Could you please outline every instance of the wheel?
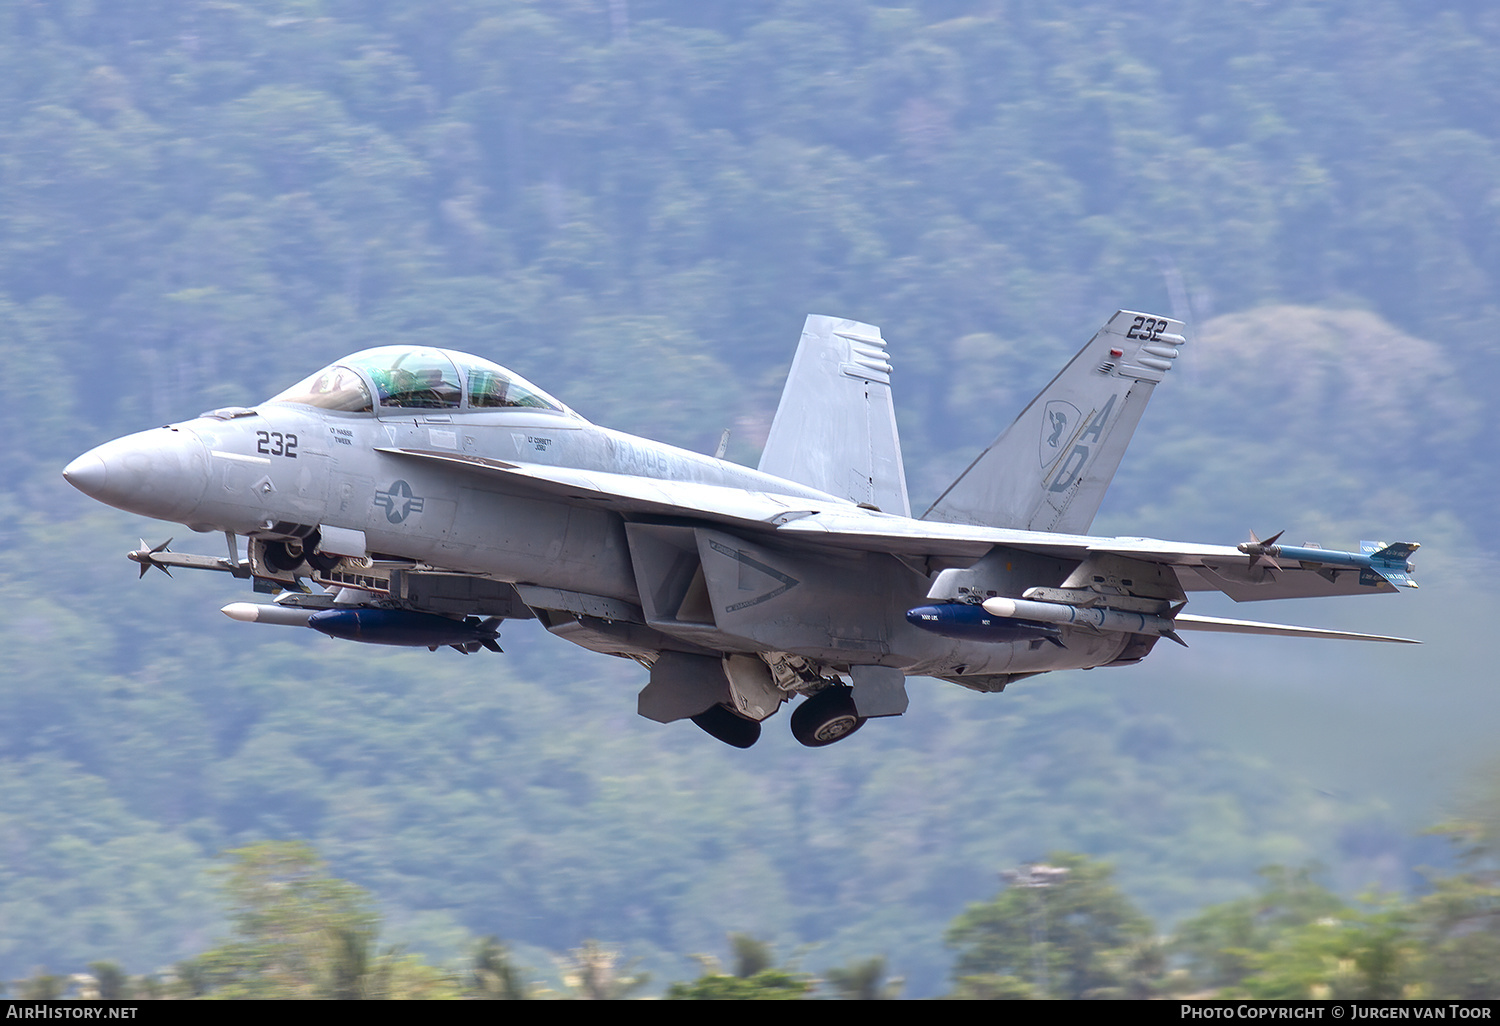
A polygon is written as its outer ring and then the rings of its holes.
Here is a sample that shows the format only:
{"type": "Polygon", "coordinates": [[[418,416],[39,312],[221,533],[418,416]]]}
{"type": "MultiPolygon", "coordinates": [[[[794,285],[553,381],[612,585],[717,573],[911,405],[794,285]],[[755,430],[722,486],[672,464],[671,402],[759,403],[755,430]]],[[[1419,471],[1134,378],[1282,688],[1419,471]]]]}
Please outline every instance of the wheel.
{"type": "Polygon", "coordinates": [[[802,744],[809,747],[820,747],[832,744],[857,731],[866,720],[858,716],[849,687],[836,686],[827,688],[802,702],[791,715],[791,726],[794,737],[802,744]]]}
{"type": "Polygon", "coordinates": [[[270,541],[263,544],[262,558],[266,565],[273,570],[283,572],[296,570],[303,562],[303,550],[299,543],[294,554],[291,546],[286,541],[270,541]]]}
{"type": "Polygon", "coordinates": [[[307,564],[314,570],[320,573],[327,573],[339,564],[342,557],[320,551],[321,537],[320,533],[315,531],[303,544],[303,551],[307,564]]]}
{"type": "Polygon", "coordinates": [[[342,557],[320,552],[309,552],[306,558],[307,564],[314,570],[320,573],[326,573],[337,567],[342,557]]]}
{"type": "Polygon", "coordinates": [[[737,748],[746,749],[754,745],[761,735],[761,726],[759,722],[747,719],[733,712],[723,705],[719,704],[692,718],[692,721],[704,731],[720,741],[737,748]]]}

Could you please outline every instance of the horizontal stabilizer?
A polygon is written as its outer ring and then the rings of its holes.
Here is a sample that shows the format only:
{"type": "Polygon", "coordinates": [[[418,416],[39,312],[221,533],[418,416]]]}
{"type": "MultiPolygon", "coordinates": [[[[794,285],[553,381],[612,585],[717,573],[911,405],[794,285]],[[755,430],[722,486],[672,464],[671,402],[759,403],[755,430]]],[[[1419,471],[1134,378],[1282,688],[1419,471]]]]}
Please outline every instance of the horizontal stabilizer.
{"type": "Polygon", "coordinates": [[[1178,614],[1174,619],[1174,626],[1179,630],[1318,638],[1340,640],[1359,640],[1414,644],[1421,644],[1413,639],[1357,633],[1307,627],[1184,614],[1178,614]]]}

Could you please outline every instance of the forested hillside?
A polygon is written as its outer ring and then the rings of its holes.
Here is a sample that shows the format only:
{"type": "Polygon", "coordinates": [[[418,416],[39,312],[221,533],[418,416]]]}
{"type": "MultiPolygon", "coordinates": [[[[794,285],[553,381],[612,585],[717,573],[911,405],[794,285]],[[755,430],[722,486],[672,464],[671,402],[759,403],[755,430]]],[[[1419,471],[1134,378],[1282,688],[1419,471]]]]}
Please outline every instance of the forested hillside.
{"type": "MultiPolygon", "coordinates": [[[[220,851],[268,839],[305,839],[385,909],[387,935],[445,959],[490,934],[544,957],[597,937],[683,979],[682,957],[744,930],[826,966],[884,954],[915,996],[940,992],[952,962],[943,931],[967,903],[993,893],[998,870],[1061,848],[1113,860],[1121,887],[1163,923],[1253,891],[1258,866],[1322,860],[1341,891],[1418,885],[1412,867],[1446,850],[1417,836],[1500,724],[1479,646],[1495,600],[1495,344],[1500,317],[1500,12],[1480,0],[1132,0],[940,0],[889,7],[858,0],[705,4],[670,0],[0,0],[0,433],[0,642],[0,980],[110,957],[139,973],[206,951],[224,931],[205,871],[220,851]],[[664,729],[634,716],[640,670],[507,626],[504,656],[388,652],[228,622],[217,607],[246,594],[226,580],[135,578],[123,550],[177,532],[93,505],[60,481],[61,465],[104,438],[267,396],[352,349],[404,340],[468,350],[514,368],[597,422],[705,450],[730,426],[730,458],[755,463],[805,314],[819,311],[881,324],[890,344],[913,505],[924,506],[1115,309],[1124,307],[1184,316],[1192,340],[1144,420],[1096,529],[1228,543],[1281,530],[1347,548],[1364,536],[1419,539],[1422,594],[1248,615],[1424,637],[1416,653],[1210,637],[1133,669],[1047,676],[991,697],[914,683],[912,712],[825,752],[798,749],[779,729],[753,752],[729,751],[685,723],[664,729]]],[[[220,539],[179,537],[173,547],[218,552],[220,539]]]]}

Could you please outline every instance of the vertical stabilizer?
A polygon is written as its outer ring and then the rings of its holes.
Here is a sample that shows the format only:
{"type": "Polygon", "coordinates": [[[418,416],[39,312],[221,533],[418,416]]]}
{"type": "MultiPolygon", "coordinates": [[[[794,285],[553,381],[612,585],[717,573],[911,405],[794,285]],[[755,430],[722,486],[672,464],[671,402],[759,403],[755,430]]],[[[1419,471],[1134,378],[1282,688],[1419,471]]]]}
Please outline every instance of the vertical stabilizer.
{"type": "Polygon", "coordinates": [[[809,314],[759,466],[762,471],[895,514],[911,515],[890,387],[891,366],[878,327],[854,321],[809,314]]]}
{"type": "Polygon", "coordinates": [[[922,519],[981,526],[1079,534],[1087,533],[1155,385],[1166,375],[1184,342],[1181,320],[1120,310],[984,452],[961,474],[924,515],[922,519]]]}

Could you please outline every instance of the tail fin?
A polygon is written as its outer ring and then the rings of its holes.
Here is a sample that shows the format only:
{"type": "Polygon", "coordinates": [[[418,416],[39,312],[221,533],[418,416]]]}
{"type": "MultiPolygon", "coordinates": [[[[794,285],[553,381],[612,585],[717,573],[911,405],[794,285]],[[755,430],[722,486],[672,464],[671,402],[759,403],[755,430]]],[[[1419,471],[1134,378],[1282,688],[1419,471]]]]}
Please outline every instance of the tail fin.
{"type": "Polygon", "coordinates": [[[921,519],[993,527],[1081,534],[1088,530],[1156,383],[1161,381],[1184,341],[1180,320],[1119,310],[1003,433],[937,499],[921,519]]]}
{"type": "Polygon", "coordinates": [[[762,471],[901,516],[911,515],[890,388],[891,369],[878,326],[820,315],[808,315],[759,466],[762,471]]]}

